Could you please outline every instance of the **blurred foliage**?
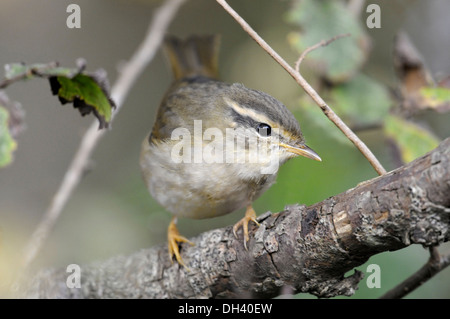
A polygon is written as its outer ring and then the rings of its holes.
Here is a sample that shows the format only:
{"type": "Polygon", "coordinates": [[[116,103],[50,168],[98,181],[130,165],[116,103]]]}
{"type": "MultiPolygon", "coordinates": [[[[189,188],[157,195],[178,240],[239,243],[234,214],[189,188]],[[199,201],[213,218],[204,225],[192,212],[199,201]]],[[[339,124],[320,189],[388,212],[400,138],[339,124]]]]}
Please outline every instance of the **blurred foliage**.
{"type": "Polygon", "coordinates": [[[410,121],[398,116],[390,115],[385,118],[384,132],[387,136],[395,140],[400,150],[403,162],[408,163],[421,156],[430,150],[436,148],[440,141],[429,131],[410,121]]]}
{"type": "Polygon", "coordinates": [[[11,135],[9,128],[9,113],[7,109],[3,107],[0,99],[0,168],[12,162],[13,155],[13,151],[17,148],[16,142],[11,135]]]}
{"type": "Polygon", "coordinates": [[[432,76],[430,71],[426,68],[426,64],[420,53],[413,44],[408,35],[403,32],[401,32],[396,35],[394,43],[394,66],[399,82],[399,87],[397,91],[398,96],[399,110],[403,116],[414,116],[425,110],[429,110],[441,113],[449,112],[450,108],[450,83],[448,75],[439,81],[435,81],[432,76]]]}
{"type": "Polygon", "coordinates": [[[14,152],[17,148],[17,136],[23,131],[25,127],[23,119],[24,119],[24,113],[19,102],[11,101],[4,91],[0,90],[0,168],[1,168],[13,162],[14,156],[14,152]]]}
{"type": "Polygon", "coordinates": [[[449,108],[450,100],[450,90],[449,88],[441,87],[424,87],[420,89],[420,91],[423,97],[427,100],[428,104],[429,105],[433,108],[438,108],[443,105],[447,105],[447,109],[449,108]]]}
{"type": "Polygon", "coordinates": [[[343,34],[351,34],[351,38],[344,38],[337,41],[333,44],[333,48],[329,50],[317,50],[309,55],[308,58],[315,60],[320,67],[320,71],[319,75],[325,77],[329,82],[337,83],[348,80],[354,73],[358,71],[367,58],[367,37],[358,18],[347,9],[343,1],[337,1],[295,0],[291,9],[287,14],[287,21],[299,27],[300,31],[292,32],[288,38],[292,46],[300,52],[322,40],[327,40],[335,36],[343,34]]]}
{"type": "Polygon", "coordinates": [[[334,87],[329,93],[329,103],[333,105],[335,112],[342,115],[344,120],[349,126],[362,127],[373,125],[379,123],[389,114],[389,110],[392,104],[387,88],[379,82],[368,76],[362,73],[358,73],[349,80],[342,84],[334,87]]]}
{"type": "MultiPolygon", "coordinates": [[[[307,56],[307,62],[315,65],[315,70],[319,70],[315,75],[319,92],[331,107],[349,126],[359,130],[370,129],[377,126],[384,127],[383,131],[394,143],[400,152],[403,162],[408,162],[426,153],[438,145],[439,141],[426,129],[404,118],[390,116],[391,111],[402,106],[403,101],[410,100],[414,92],[403,90],[404,95],[398,106],[392,98],[386,85],[363,73],[362,68],[370,51],[369,40],[364,32],[358,17],[346,8],[347,1],[323,0],[319,1],[307,0],[292,0],[293,5],[287,16],[287,21],[299,29],[288,37],[292,46],[300,53],[309,47],[343,33],[351,33],[351,42],[344,38],[335,40],[328,48],[320,47],[307,56]]],[[[423,96],[427,98],[427,102],[434,101],[440,105],[448,102],[448,90],[440,88],[419,87],[423,96]]],[[[396,67],[402,67],[402,84],[406,82],[411,87],[411,78],[416,79],[418,74],[429,74],[423,70],[417,70],[418,62],[417,52],[414,50],[415,68],[407,68],[401,65],[396,67]]],[[[312,120],[325,128],[330,126],[318,120],[321,112],[313,111],[312,103],[303,100],[301,104],[312,120]]],[[[402,45],[402,63],[410,62],[407,57],[412,47],[409,43],[407,49],[402,45]]],[[[344,137],[340,135],[333,135],[342,143],[344,137]]],[[[413,84],[417,87],[417,80],[413,84]]]]}

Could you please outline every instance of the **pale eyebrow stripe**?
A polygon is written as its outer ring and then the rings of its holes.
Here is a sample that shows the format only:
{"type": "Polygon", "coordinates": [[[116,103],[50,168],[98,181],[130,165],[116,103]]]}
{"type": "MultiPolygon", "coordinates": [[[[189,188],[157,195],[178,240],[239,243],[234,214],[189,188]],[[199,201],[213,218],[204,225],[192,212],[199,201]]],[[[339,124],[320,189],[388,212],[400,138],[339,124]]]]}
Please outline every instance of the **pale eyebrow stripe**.
{"type": "Polygon", "coordinates": [[[224,101],[236,112],[243,116],[249,117],[259,122],[269,124],[272,128],[276,128],[280,129],[281,133],[286,136],[292,136],[292,134],[284,129],[279,127],[279,125],[274,122],[267,117],[263,114],[259,113],[254,110],[250,108],[244,108],[241,106],[236,102],[227,97],[223,97],[224,101]]]}
{"type": "Polygon", "coordinates": [[[266,123],[273,127],[277,127],[276,123],[275,123],[263,114],[257,112],[252,109],[248,108],[244,108],[234,101],[226,97],[224,97],[225,102],[235,111],[240,114],[240,115],[249,117],[257,121],[262,123],[266,123]]]}

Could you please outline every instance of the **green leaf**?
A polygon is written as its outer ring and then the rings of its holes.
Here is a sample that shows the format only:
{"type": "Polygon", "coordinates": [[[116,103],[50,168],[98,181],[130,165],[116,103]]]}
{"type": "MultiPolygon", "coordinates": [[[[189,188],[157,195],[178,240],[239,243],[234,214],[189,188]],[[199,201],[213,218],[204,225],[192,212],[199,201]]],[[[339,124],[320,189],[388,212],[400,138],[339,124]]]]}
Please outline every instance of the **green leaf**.
{"type": "Polygon", "coordinates": [[[384,128],[386,135],[393,139],[399,147],[403,161],[407,163],[425,154],[438,146],[439,140],[428,131],[414,123],[393,115],[389,115],[386,119],[384,128]]]}
{"type": "Polygon", "coordinates": [[[0,168],[5,166],[11,163],[13,159],[13,154],[17,147],[16,138],[25,128],[24,121],[24,113],[20,104],[14,101],[11,101],[4,91],[0,91],[0,168]]]}
{"type": "Polygon", "coordinates": [[[95,79],[91,76],[79,74],[71,78],[63,76],[51,77],[50,80],[53,93],[58,95],[62,104],[73,101],[74,107],[78,108],[80,112],[83,116],[93,111],[95,115],[100,121],[100,128],[107,127],[107,126],[111,119],[111,101],[95,79]]]}
{"type": "Polygon", "coordinates": [[[330,93],[330,102],[331,106],[337,114],[343,118],[348,125],[362,127],[372,124],[381,123],[388,113],[392,103],[388,92],[386,88],[374,80],[362,74],[358,74],[349,81],[340,85],[333,87],[330,93]]]}
{"type": "Polygon", "coordinates": [[[368,41],[363,28],[358,20],[346,7],[343,2],[335,0],[296,0],[292,9],[288,12],[287,17],[288,21],[299,26],[301,31],[288,36],[292,46],[300,52],[303,52],[306,48],[316,44],[323,40],[327,40],[332,38],[337,35],[350,33],[351,37],[342,38],[335,41],[328,47],[324,48],[319,48],[307,55],[307,59],[311,59],[315,61],[316,70],[323,77],[334,83],[338,83],[346,80],[352,76],[361,66],[365,61],[367,57],[368,41]]]}
{"type": "Polygon", "coordinates": [[[13,159],[13,153],[17,147],[17,143],[16,142],[11,135],[9,128],[9,113],[7,109],[0,104],[0,168],[11,163],[13,159]]]}
{"type": "Polygon", "coordinates": [[[450,103],[450,90],[449,88],[439,87],[424,87],[420,89],[420,91],[421,95],[426,99],[429,105],[433,107],[442,105],[442,104],[446,103],[450,103]]]}
{"type": "Polygon", "coordinates": [[[16,81],[36,77],[43,77],[49,79],[52,91],[54,95],[58,95],[59,99],[62,104],[73,102],[74,107],[78,109],[83,116],[91,112],[97,117],[100,123],[100,128],[104,128],[108,126],[111,119],[112,109],[115,105],[109,95],[109,90],[105,71],[100,70],[94,73],[83,72],[86,66],[86,62],[82,59],[77,59],[77,68],[68,68],[60,67],[54,62],[46,64],[39,63],[28,65],[21,63],[13,63],[5,66],[5,80],[0,83],[0,88],[5,87],[16,81]]]}

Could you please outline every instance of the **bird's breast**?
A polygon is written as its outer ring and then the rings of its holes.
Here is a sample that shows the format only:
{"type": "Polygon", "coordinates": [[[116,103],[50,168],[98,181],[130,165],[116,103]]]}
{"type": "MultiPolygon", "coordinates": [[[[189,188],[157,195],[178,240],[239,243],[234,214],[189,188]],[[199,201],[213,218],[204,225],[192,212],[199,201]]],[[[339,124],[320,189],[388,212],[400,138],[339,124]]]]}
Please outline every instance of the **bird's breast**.
{"type": "Polygon", "coordinates": [[[217,162],[207,163],[203,161],[197,163],[190,161],[185,162],[173,159],[173,143],[162,143],[152,144],[146,139],[143,143],[140,162],[146,184],[151,194],[163,207],[176,216],[198,219],[209,218],[227,214],[246,206],[257,198],[272,185],[276,178],[276,174],[261,174],[261,168],[253,163],[229,163],[217,162]]]}

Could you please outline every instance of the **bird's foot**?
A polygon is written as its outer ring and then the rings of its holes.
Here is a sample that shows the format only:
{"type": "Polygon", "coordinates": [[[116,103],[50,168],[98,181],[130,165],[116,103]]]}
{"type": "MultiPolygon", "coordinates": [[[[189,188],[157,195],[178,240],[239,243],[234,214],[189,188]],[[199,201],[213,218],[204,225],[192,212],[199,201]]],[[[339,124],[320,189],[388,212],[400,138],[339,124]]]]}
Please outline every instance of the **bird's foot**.
{"type": "Polygon", "coordinates": [[[245,215],[242,219],[237,222],[233,227],[233,232],[236,238],[237,238],[237,234],[236,233],[238,229],[242,226],[243,230],[244,240],[244,246],[247,251],[247,246],[246,244],[249,239],[248,230],[248,223],[251,221],[255,223],[257,226],[261,225],[257,222],[256,217],[256,213],[252,207],[253,206],[249,205],[246,210],[245,215]]]}
{"type": "Polygon", "coordinates": [[[173,257],[174,255],[177,261],[177,262],[188,270],[190,269],[185,265],[179,251],[178,243],[182,243],[184,242],[188,243],[192,246],[195,244],[193,243],[186,238],[180,234],[176,226],[176,217],[173,217],[171,223],[169,224],[168,231],[168,250],[170,259],[173,265],[173,257]]]}

